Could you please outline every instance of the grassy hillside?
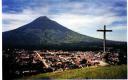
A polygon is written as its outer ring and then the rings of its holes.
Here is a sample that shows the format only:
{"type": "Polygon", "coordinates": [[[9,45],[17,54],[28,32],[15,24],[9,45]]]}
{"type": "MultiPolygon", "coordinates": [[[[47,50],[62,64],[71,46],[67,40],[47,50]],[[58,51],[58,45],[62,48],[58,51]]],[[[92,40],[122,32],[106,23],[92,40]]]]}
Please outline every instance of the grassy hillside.
{"type": "Polygon", "coordinates": [[[79,69],[68,70],[60,72],[56,72],[46,73],[35,75],[30,77],[24,78],[22,79],[31,79],[29,80],[34,79],[32,80],[39,79],[69,79],[78,78],[76,79],[81,78],[79,79],[83,78],[86,79],[84,78],[95,79],[93,78],[98,79],[108,79],[106,78],[111,79],[115,79],[120,78],[118,79],[123,79],[127,78],[127,65],[122,65],[118,66],[114,66],[98,67],[87,67],[79,69]]]}

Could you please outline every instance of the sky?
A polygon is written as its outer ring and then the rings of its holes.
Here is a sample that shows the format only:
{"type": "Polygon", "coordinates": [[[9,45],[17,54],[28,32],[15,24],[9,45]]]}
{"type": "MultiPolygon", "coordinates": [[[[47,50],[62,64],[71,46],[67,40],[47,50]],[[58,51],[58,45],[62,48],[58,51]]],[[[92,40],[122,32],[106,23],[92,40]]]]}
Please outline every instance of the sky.
{"type": "Polygon", "coordinates": [[[123,41],[127,41],[127,0],[2,0],[2,30],[3,32],[18,28],[18,27],[22,27],[21,26],[31,22],[37,18],[41,16],[46,16],[53,20],[70,29],[79,33],[93,37],[98,38],[103,38],[103,34],[102,32],[98,32],[95,30],[99,29],[103,29],[104,24],[105,25],[108,26],[105,28],[110,29],[114,30],[112,31],[114,32],[108,32],[107,35],[107,39],[110,40],[123,41]]]}

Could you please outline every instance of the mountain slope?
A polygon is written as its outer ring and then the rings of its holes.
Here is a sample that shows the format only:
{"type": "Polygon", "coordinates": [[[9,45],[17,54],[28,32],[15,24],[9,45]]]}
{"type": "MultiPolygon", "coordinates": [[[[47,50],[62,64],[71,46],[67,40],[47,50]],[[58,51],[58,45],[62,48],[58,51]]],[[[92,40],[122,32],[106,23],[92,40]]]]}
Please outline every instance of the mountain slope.
{"type": "Polygon", "coordinates": [[[28,24],[14,30],[8,31],[3,33],[3,41],[4,45],[22,45],[20,46],[25,45],[40,45],[53,44],[70,43],[88,42],[100,41],[100,40],[83,35],[80,34],[70,30],[61,25],[56,22],[51,20],[44,16],[38,18],[32,22],[28,24]]]}
{"type": "Polygon", "coordinates": [[[89,45],[94,46],[100,45],[101,47],[102,43],[102,41],[103,40],[94,38],[84,35],[80,34],[69,29],[68,29],[54,21],[51,20],[45,16],[42,16],[38,18],[30,23],[18,28],[17,29],[5,32],[3,32],[3,37],[2,35],[3,43],[3,47],[12,47],[10,48],[17,47],[15,48],[20,47],[34,47],[32,48],[39,47],[44,47],[63,46],[65,47],[70,46],[68,47],[75,46],[83,46],[81,47],[85,46],[88,47],[89,45]]]}

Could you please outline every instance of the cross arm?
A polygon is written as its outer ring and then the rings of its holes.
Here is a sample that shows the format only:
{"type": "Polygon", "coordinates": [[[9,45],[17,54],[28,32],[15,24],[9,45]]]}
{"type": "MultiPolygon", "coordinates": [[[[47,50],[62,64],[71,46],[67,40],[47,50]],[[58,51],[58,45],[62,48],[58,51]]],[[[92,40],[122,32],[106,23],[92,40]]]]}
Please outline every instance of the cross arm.
{"type": "Polygon", "coordinates": [[[104,30],[108,32],[112,32],[112,30],[104,30]]]}
{"type": "Polygon", "coordinates": [[[104,30],[98,30],[96,31],[100,31],[104,32],[104,30]]]}
{"type": "Polygon", "coordinates": [[[112,30],[98,30],[96,31],[107,32],[112,32],[112,30]]]}

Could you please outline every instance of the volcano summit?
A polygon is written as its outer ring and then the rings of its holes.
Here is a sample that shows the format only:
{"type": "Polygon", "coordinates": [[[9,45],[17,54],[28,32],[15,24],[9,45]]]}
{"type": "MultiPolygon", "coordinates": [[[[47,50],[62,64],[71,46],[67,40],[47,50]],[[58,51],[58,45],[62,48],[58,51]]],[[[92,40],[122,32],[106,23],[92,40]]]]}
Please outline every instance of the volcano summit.
{"type": "MultiPolygon", "coordinates": [[[[102,40],[100,39],[95,38],[80,34],[69,29],[52,20],[45,16],[41,16],[30,23],[13,30],[9,31],[3,32],[3,47],[6,48],[43,48],[58,49],[75,49],[91,47],[96,48],[100,46],[101,48],[102,46],[102,40]]],[[[108,43],[113,44],[117,43],[118,42],[113,43],[113,41],[108,41],[108,43]]]]}

